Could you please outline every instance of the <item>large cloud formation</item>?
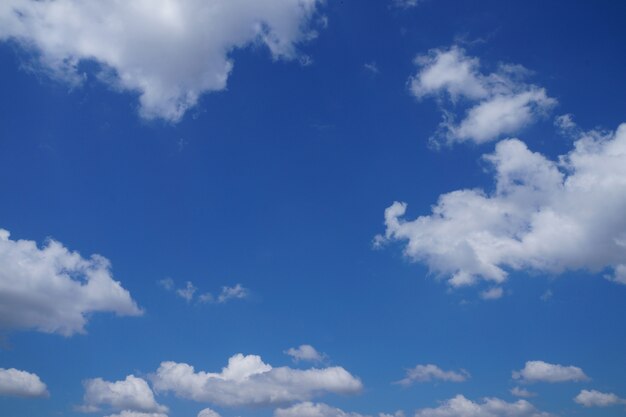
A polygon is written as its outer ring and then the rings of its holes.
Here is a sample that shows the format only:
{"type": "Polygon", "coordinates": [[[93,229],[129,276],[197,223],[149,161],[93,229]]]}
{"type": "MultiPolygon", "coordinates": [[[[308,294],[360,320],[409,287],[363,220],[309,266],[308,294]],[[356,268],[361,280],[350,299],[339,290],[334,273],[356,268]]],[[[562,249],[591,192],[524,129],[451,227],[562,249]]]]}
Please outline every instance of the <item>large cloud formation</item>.
{"type": "Polygon", "coordinates": [[[76,252],[71,252],[58,241],[50,240],[40,249],[34,241],[24,240],[12,240],[8,231],[0,229],[0,328],[11,329],[33,329],[48,333],[57,333],[68,336],[77,332],[82,333],[90,313],[99,312],[113,312],[119,315],[137,316],[142,313],[127,291],[111,276],[109,260],[101,256],[93,255],[87,260],[76,252]]]}
{"type": "Polygon", "coordinates": [[[5,396],[13,396],[34,398],[37,397],[47,397],[49,394],[46,386],[36,374],[19,370],[13,368],[9,369],[0,368],[0,395],[5,396]]]}
{"type": "Polygon", "coordinates": [[[408,206],[397,201],[385,210],[385,235],[376,237],[375,244],[379,245],[389,241],[405,242],[404,254],[412,260],[423,262],[435,273],[449,277],[448,283],[455,287],[473,284],[483,279],[496,285],[505,282],[509,270],[532,270],[557,274],[567,270],[587,270],[598,273],[609,267],[613,271],[604,275],[616,283],[626,284],[626,169],[626,124],[621,124],[615,132],[601,133],[595,131],[584,133],[575,141],[573,150],[554,161],[539,153],[533,152],[519,139],[507,139],[498,143],[494,152],[483,157],[494,169],[495,189],[489,192],[479,189],[464,189],[441,195],[431,214],[407,221],[404,217],[408,206]]]}
{"type": "Polygon", "coordinates": [[[299,57],[295,45],[316,36],[311,24],[320,0],[267,0],[259,1],[237,0],[123,0],[103,1],[69,0],[5,0],[0,3],[0,40],[13,39],[25,47],[38,53],[41,65],[55,75],[76,84],[83,80],[78,65],[83,61],[95,61],[103,67],[99,77],[116,89],[138,92],[141,116],[148,118],[158,117],[172,121],[178,121],[189,107],[193,107],[202,93],[225,89],[228,77],[233,67],[233,62],[229,55],[232,50],[253,44],[266,45],[274,59],[293,59],[299,57]]]}
{"type": "Polygon", "coordinates": [[[180,397],[202,402],[207,402],[223,406],[246,406],[269,405],[308,400],[312,397],[326,393],[350,394],[360,392],[362,388],[362,382],[341,367],[316,368],[304,370],[281,367],[275,368],[263,362],[259,356],[238,354],[230,357],[227,367],[223,368],[221,373],[196,372],[193,367],[185,363],[163,362],[152,379],[154,389],[160,392],[171,391],[180,397]]]}
{"type": "Polygon", "coordinates": [[[433,49],[426,55],[418,56],[415,61],[419,71],[409,80],[411,93],[418,99],[431,96],[438,99],[444,110],[444,120],[440,126],[440,130],[434,139],[449,143],[468,141],[482,143],[496,139],[503,135],[509,135],[532,123],[545,114],[556,104],[556,100],[547,96],[545,89],[529,84],[523,80],[529,72],[520,65],[500,65],[496,72],[485,74],[481,72],[479,58],[469,57],[461,47],[453,46],[447,49],[433,49]],[[463,119],[456,123],[459,104],[468,105],[463,119]],[[451,108],[443,106],[447,98],[452,104],[451,108]]]}

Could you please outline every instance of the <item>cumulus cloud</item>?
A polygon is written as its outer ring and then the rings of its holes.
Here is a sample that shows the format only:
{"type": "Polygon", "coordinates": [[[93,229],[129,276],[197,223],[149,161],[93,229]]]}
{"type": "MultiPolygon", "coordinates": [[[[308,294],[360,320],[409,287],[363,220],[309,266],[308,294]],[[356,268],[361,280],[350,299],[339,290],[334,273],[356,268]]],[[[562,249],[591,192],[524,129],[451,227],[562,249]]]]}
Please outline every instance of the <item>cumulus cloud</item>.
{"type": "Polygon", "coordinates": [[[573,366],[565,366],[556,364],[552,364],[541,361],[527,361],[524,368],[519,371],[513,371],[511,376],[515,379],[525,383],[544,382],[556,383],[559,382],[572,382],[585,381],[589,379],[585,374],[581,368],[573,366]]]}
{"type": "Polygon", "coordinates": [[[375,238],[375,246],[391,241],[405,242],[404,254],[412,260],[425,263],[431,271],[448,279],[448,283],[454,287],[473,284],[483,279],[497,285],[505,282],[509,270],[530,270],[556,274],[569,270],[586,270],[597,273],[609,268],[614,272],[605,274],[606,279],[626,285],[626,206],[626,124],[622,124],[616,131],[603,134],[588,131],[575,141],[573,150],[554,161],[537,152],[532,152],[521,140],[509,139],[498,142],[494,152],[483,157],[493,168],[496,188],[489,192],[479,189],[464,189],[441,195],[431,214],[408,220],[404,218],[408,206],[397,201],[385,210],[386,233],[375,238]]]}
{"type": "Polygon", "coordinates": [[[99,78],[118,90],[136,92],[139,96],[141,116],[148,118],[161,118],[172,121],[178,121],[188,108],[195,106],[202,93],[225,89],[229,75],[234,64],[230,54],[233,50],[260,44],[268,48],[273,58],[289,60],[307,58],[297,51],[297,45],[316,36],[313,25],[320,0],[269,0],[261,1],[235,0],[216,0],[209,2],[202,0],[154,0],[93,2],[82,0],[7,0],[0,3],[0,40],[14,40],[27,49],[37,51],[41,66],[56,76],[77,84],[83,79],[79,66],[83,61],[96,61],[101,67],[99,78]]]}
{"type": "Polygon", "coordinates": [[[413,368],[407,370],[406,377],[398,382],[400,385],[408,386],[416,382],[428,382],[433,380],[437,380],[451,382],[462,382],[468,379],[470,375],[468,372],[462,369],[458,372],[454,371],[445,371],[433,364],[428,364],[424,365],[418,365],[413,368]]]}
{"type": "Polygon", "coordinates": [[[594,390],[582,390],[574,399],[575,402],[586,407],[605,407],[617,405],[622,404],[626,404],[626,399],[621,398],[613,393],[605,393],[594,390]]]}
{"type": "Polygon", "coordinates": [[[142,313],[127,291],[111,275],[110,262],[102,256],[94,255],[87,259],[83,258],[79,253],[70,251],[59,242],[49,239],[41,249],[34,241],[24,240],[12,240],[8,231],[0,229],[0,328],[9,329],[32,329],[48,333],[57,333],[67,336],[77,333],[84,333],[89,314],[97,312],[112,312],[122,316],[136,316],[142,313]]]}
{"type": "Polygon", "coordinates": [[[530,398],[536,396],[536,393],[534,393],[526,389],[519,387],[516,386],[511,389],[510,392],[512,395],[523,398],[530,398]]]}
{"type": "Polygon", "coordinates": [[[34,398],[37,397],[47,397],[49,394],[46,386],[36,374],[12,368],[8,369],[0,368],[0,396],[13,396],[34,398]]]}
{"type": "Polygon", "coordinates": [[[361,381],[340,367],[301,370],[284,367],[275,368],[263,362],[259,356],[236,354],[229,359],[228,364],[220,373],[196,372],[194,367],[184,363],[163,362],[152,379],[154,388],[159,392],[171,391],[179,397],[226,406],[247,406],[280,404],[298,401],[305,401],[325,393],[351,394],[360,392],[362,388],[361,381]]]}
{"type": "Polygon", "coordinates": [[[107,406],[117,410],[123,410],[121,416],[128,417],[142,416],[138,412],[150,415],[161,415],[168,411],[167,407],[159,404],[155,400],[153,392],[145,380],[129,374],[124,380],[113,382],[106,381],[100,378],[90,379],[83,382],[85,392],[83,401],[84,405],[80,407],[81,410],[89,412],[99,410],[101,406],[107,406]]]}
{"type": "Polygon", "coordinates": [[[352,413],[346,412],[338,408],[332,407],[326,404],[321,403],[303,402],[304,403],[299,403],[287,408],[280,408],[274,411],[274,417],[367,417],[357,413],[352,413]]]}
{"type": "Polygon", "coordinates": [[[286,354],[292,357],[295,362],[303,361],[318,362],[322,362],[327,358],[326,354],[318,352],[313,346],[307,344],[303,344],[296,348],[291,348],[285,351],[286,354]]]}
{"type": "Polygon", "coordinates": [[[209,408],[205,408],[198,413],[197,417],[221,417],[220,414],[213,410],[209,408]]]}
{"type": "Polygon", "coordinates": [[[549,97],[544,89],[523,81],[530,72],[518,65],[500,65],[496,72],[485,74],[481,72],[479,59],[467,56],[464,50],[456,45],[446,49],[433,49],[427,55],[418,56],[415,61],[419,71],[409,81],[411,93],[417,98],[435,97],[442,107],[444,119],[438,132],[433,139],[449,143],[469,141],[482,143],[494,140],[503,135],[513,134],[546,114],[557,103],[555,99],[549,97]],[[466,109],[462,120],[457,122],[457,114],[462,112],[461,107],[466,109]]]}
{"type": "Polygon", "coordinates": [[[553,417],[551,414],[539,411],[531,404],[525,400],[520,400],[510,403],[497,398],[486,398],[480,402],[474,402],[466,398],[462,394],[445,401],[438,408],[425,408],[416,411],[415,417],[553,417]]]}

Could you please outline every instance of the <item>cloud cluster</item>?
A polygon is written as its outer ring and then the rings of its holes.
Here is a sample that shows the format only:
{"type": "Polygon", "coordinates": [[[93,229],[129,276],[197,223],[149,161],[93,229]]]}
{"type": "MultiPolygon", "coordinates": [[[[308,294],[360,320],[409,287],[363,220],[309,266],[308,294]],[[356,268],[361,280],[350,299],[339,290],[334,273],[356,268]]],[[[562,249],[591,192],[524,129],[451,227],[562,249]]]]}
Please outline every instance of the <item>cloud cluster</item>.
{"type": "Polygon", "coordinates": [[[417,57],[415,61],[419,72],[409,79],[411,93],[419,99],[431,96],[437,98],[443,110],[444,120],[441,124],[439,133],[434,139],[449,143],[469,141],[483,143],[514,133],[545,115],[556,104],[556,100],[548,96],[545,89],[527,83],[523,80],[528,74],[527,70],[518,65],[500,65],[496,72],[485,74],[481,72],[479,59],[467,56],[463,49],[455,45],[447,49],[433,49],[428,54],[417,57]],[[456,122],[458,109],[462,105],[468,109],[460,122],[456,122]],[[448,109],[447,101],[453,106],[448,109]]]}
{"type": "Polygon", "coordinates": [[[121,415],[131,417],[129,416],[142,415],[136,413],[152,413],[158,415],[168,412],[167,407],[161,405],[156,402],[153,392],[146,381],[133,375],[129,375],[123,380],[112,382],[106,381],[100,378],[86,380],[83,384],[85,389],[83,404],[80,409],[87,412],[98,411],[101,406],[107,406],[116,410],[123,410],[121,415]]]}
{"type": "Polygon", "coordinates": [[[8,369],[0,368],[0,396],[11,396],[35,398],[38,397],[47,397],[49,394],[46,386],[36,374],[23,371],[12,368],[8,369]]]}
{"type": "Polygon", "coordinates": [[[79,66],[83,61],[94,61],[101,65],[100,79],[116,89],[138,93],[141,116],[148,118],[161,118],[172,121],[178,121],[188,108],[195,106],[202,93],[225,89],[233,64],[230,54],[233,50],[253,45],[262,45],[268,48],[274,59],[298,59],[297,44],[317,36],[312,26],[320,0],[268,0],[251,2],[246,0],[157,0],[92,2],[83,0],[6,0],[0,3],[0,40],[13,39],[26,48],[37,52],[41,66],[56,76],[77,84],[83,79],[79,66]]]}
{"type": "Polygon", "coordinates": [[[449,278],[448,283],[455,287],[473,284],[482,279],[496,285],[505,282],[509,270],[531,270],[557,274],[567,270],[586,270],[598,272],[610,267],[613,271],[605,277],[618,283],[626,284],[626,161],[626,124],[621,124],[616,131],[603,134],[591,131],[583,134],[575,141],[573,150],[554,161],[537,152],[532,152],[521,140],[509,139],[498,142],[494,152],[483,157],[493,168],[496,188],[490,192],[479,189],[464,189],[441,195],[431,214],[408,220],[404,218],[407,207],[406,203],[395,202],[385,210],[386,234],[375,237],[375,246],[391,241],[405,242],[404,254],[412,260],[423,262],[435,273],[449,278]]]}
{"type": "Polygon", "coordinates": [[[575,397],[574,401],[586,407],[605,407],[617,405],[622,404],[626,404],[626,399],[621,398],[613,393],[605,393],[594,390],[581,390],[581,392],[575,397]]]}
{"type": "Polygon", "coordinates": [[[291,348],[285,351],[287,355],[291,356],[294,362],[304,361],[315,362],[322,362],[328,358],[326,354],[318,352],[313,346],[307,344],[303,344],[296,348],[291,348]]]}
{"type": "Polygon", "coordinates": [[[418,365],[411,369],[407,370],[406,377],[398,382],[400,385],[408,386],[416,382],[426,382],[434,380],[438,380],[452,382],[462,382],[468,379],[470,375],[466,370],[460,370],[459,372],[451,371],[445,371],[433,364],[428,364],[424,365],[418,365]]]}
{"type": "Polygon", "coordinates": [[[469,400],[462,395],[458,395],[445,401],[438,407],[434,408],[425,408],[416,411],[415,417],[553,417],[551,414],[537,410],[532,404],[525,400],[520,400],[510,403],[497,398],[485,398],[480,403],[469,400]]]}
{"type": "Polygon", "coordinates": [[[585,381],[589,379],[585,374],[581,368],[574,366],[565,366],[557,364],[552,364],[542,361],[527,361],[524,368],[518,371],[512,372],[512,378],[525,383],[546,382],[552,383],[563,382],[572,382],[585,381]]]}
{"type": "Polygon", "coordinates": [[[175,282],[170,278],[164,278],[156,283],[167,291],[174,291],[176,295],[184,299],[189,303],[196,299],[201,303],[214,303],[223,304],[232,300],[248,298],[250,294],[249,290],[238,283],[234,286],[222,286],[220,293],[215,297],[212,293],[208,292],[202,293],[196,296],[198,288],[191,282],[187,281],[184,287],[180,288],[175,288],[175,282]]]}
{"type": "Polygon", "coordinates": [[[172,391],[178,397],[225,406],[243,406],[272,405],[298,401],[304,401],[325,393],[351,394],[361,392],[362,382],[341,367],[301,370],[284,367],[275,368],[263,362],[259,356],[237,354],[230,358],[226,367],[219,373],[196,372],[193,366],[183,363],[163,362],[152,379],[154,388],[160,392],[172,391]]]}
{"type": "Polygon", "coordinates": [[[76,252],[72,252],[56,241],[49,239],[41,249],[34,241],[24,240],[12,240],[8,231],[0,229],[0,328],[9,329],[33,329],[48,333],[57,333],[67,336],[77,333],[83,333],[90,313],[101,312],[112,312],[122,316],[136,316],[142,313],[127,291],[111,276],[109,260],[101,256],[93,255],[87,260],[76,252]]]}

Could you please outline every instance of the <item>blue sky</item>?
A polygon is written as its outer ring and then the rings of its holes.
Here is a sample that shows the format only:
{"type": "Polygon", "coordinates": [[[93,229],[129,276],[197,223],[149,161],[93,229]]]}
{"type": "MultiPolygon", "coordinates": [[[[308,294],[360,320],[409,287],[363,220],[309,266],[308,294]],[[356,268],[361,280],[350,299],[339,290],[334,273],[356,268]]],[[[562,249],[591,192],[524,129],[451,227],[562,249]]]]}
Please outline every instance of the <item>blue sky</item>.
{"type": "Polygon", "coordinates": [[[0,6],[0,230],[0,409],[2,416],[229,417],[481,417],[618,416],[626,414],[626,326],[626,215],[626,99],[625,6],[619,2],[512,2],[280,0],[112,2],[8,0],[0,6]]]}

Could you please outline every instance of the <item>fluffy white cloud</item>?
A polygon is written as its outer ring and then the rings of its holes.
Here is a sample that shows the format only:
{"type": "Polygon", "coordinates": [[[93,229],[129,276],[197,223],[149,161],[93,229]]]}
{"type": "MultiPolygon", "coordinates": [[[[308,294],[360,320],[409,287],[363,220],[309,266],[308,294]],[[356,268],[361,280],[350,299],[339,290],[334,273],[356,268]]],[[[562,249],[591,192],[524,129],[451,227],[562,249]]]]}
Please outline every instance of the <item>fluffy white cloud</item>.
{"type": "Polygon", "coordinates": [[[536,396],[536,394],[526,389],[519,387],[516,386],[511,389],[510,392],[512,395],[523,398],[530,398],[536,396]]]}
{"type": "Polygon", "coordinates": [[[280,408],[274,411],[274,417],[367,417],[357,413],[350,413],[323,403],[319,403],[303,402],[304,403],[299,403],[287,408],[280,408]]]}
{"type": "Polygon", "coordinates": [[[205,408],[198,413],[197,417],[221,417],[220,414],[213,410],[209,408],[205,408]]]}
{"type": "Polygon", "coordinates": [[[487,398],[483,399],[482,403],[474,402],[461,395],[460,395],[445,401],[438,408],[425,408],[416,411],[415,417],[551,417],[552,415],[548,413],[539,411],[531,404],[525,400],[520,400],[510,403],[497,398],[487,398]]]}
{"type": "Polygon", "coordinates": [[[586,407],[604,407],[616,405],[621,404],[626,404],[626,399],[621,398],[613,393],[605,393],[594,390],[582,390],[574,399],[575,402],[582,405],[586,407]]]}
{"type": "Polygon", "coordinates": [[[0,40],[14,39],[26,48],[39,52],[41,64],[53,74],[78,84],[83,77],[78,67],[82,61],[97,61],[103,68],[98,77],[114,88],[138,93],[142,116],[148,118],[158,117],[173,121],[179,120],[187,109],[195,105],[200,95],[206,92],[224,90],[233,65],[229,52],[252,45],[264,45],[269,49],[274,59],[298,59],[297,44],[317,36],[311,25],[320,0],[215,0],[208,2],[204,0],[118,0],[99,2],[80,0],[6,0],[0,3],[0,40]]]}
{"type": "Polygon", "coordinates": [[[11,240],[8,231],[0,229],[0,328],[9,329],[34,329],[48,333],[59,333],[68,337],[76,332],[83,333],[90,312],[113,312],[119,315],[137,316],[142,313],[126,290],[111,276],[109,260],[101,256],[93,255],[88,259],[83,258],[76,252],[72,252],[56,241],[50,240],[40,249],[34,241],[24,240],[11,240]]]}
{"type": "Polygon", "coordinates": [[[399,384],[407,386],[415,382],[426,382],[434,380],[438,380],[452,382],[462,382],[471,376],[466,370],[460,370],[459,372],[451,371],[445,371],[433,364],[427,364],[425,365],[418,365],[413,368],[407,370],[406,377],[398,382],[399,384]]]}
{"type": "Polygon", "coordinates": [[[443,107],[447,95],[453,107],[449,109],[444,108],[444,120],[441,124],[439,133],[434,139],[442,139],[447,143],[469,141],[481,143],[493,140],[503,135],[512,134],[546,114],[556,103],[555,99],[548,97],[544,89],[522,81],[529,72],[519,65],[500,65],[497,72],[483,74],[480,70],[480,61],[476,58],[467,56],[462,48],[454,46],[448,49],[434,49],[427,54],[416,58],[415,63],[419,68],[417,74],[410,78],[410,90],[418,100],[428,96],[435,96],[443,107]],[[460,104],[469,104],[463,119],[457,123],[457,110],[460,104]]]}
{"type": "Polygon", "coordinates": [[[0,395],[5,396],[34,397],[46,397],[49,395],[46,386],[36,374],[23,371],[12,368],[8,369],[0,368],[0,395]]]}
{"type": "Polygon", "coordinates": [[[573,150],[553,161],[538,153],[530,151],[524,143],[516,139],[503,140],[496,145],[495,152],[483,158],[494,167],[495,190],[488,192],[478,189],[464,189],[441,195],[431,214],[405,221],[406,203],[395,202],[385,210],[386,235],[374,238],[376,246],[392,240],[406,242],[404,252],[411,260],[423,262],[435,273],[449,277],[449,284],[456,287],[476,283],[480,278],[497,284],[506,281],[508,270],[531,270],[552,273],[583,269],[597,272],[609,267],[614,271],[605,277],[618,283],[626,284],[626,163],[626,124],[622,124],[616,131],[604,134],[589,131],[575,141],[573,150]]]}
{"type": "Polygon", "coordinates": [[[168,417],[166,414],[162,413],[155,413],[145,412],[126,410],[124,410],[119,413],[109,415],[106,417],[168,417]]]}
{"type": "Polygon", "coordinates": [[[237,354],[230,358],[227,366],[219,373],[196,372],[193,367],[185,363],[163,362],[152,379],[154,388],[158,391],[172,391],[179,397],[226,406],[245,406],[278,404],[297,401],[304,401],[325,393],[333,393],[348,394],[360,392],[362,388],[361,381],[340,367],[301,370],[284,367],[275,368],[263,362],[259,356],[237,354]]]}
{"type": "Polygon", "coordinates": [[[589,379],[585,374],[581,368],[573,366],[565,366],[556,364],[552,364],[541,361],[527,361],[524,368],[519,371],[513,371],[511,376],[515,379],[526,383],[545,382],[555,383],[557,382],[584,381],[589,379]]]}
{"type": "Polygon", "coordinates": [[[295,362],[301,361],[320,362],[324,361],[326,359],[326,355],[317,351],[313,346],[306,344],[300,346],[297,348],[291,348],[285,351],[286,354],[292,357],[295,362]]]}
{"type": "Polygon", "coordinates": [[[156,402],[152,391],[146,381],[132,375],[128,375],[124,380],[113,382],[109,382],[99,378],[86,380],[83,384],[85,389],[84,400],[84,405],[80,408],[84,411],[97,411],[102,406],[108,406],[117,410],[124,410],[122,414],[127,413],[131,413],[128,417],[133,416],[132,412],[136,412],[162,414],[168,411],[167,407],[161,405],[156,402]]]}

